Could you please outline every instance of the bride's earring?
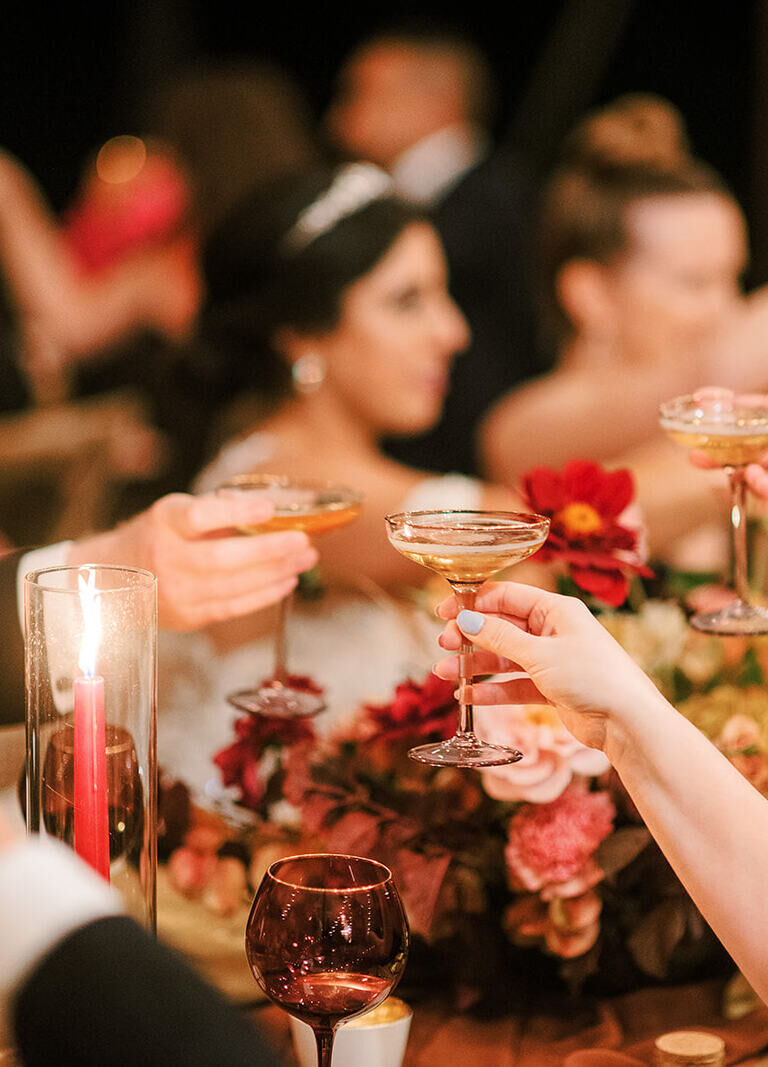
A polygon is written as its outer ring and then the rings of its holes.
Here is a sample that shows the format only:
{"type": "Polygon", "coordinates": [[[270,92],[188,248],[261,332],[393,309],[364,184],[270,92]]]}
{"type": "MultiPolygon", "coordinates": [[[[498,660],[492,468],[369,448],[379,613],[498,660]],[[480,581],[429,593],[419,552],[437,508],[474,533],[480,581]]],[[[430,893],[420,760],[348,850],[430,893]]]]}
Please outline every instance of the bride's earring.
{"type": "Polygon", "coordinates": [[[315,393],[322,385],[326,375],[326,366],[324,358],[316,352],[307,352],[298,358],[292,365],[292,375],[295,387],[298,392],[305,394],[315,393]]]}

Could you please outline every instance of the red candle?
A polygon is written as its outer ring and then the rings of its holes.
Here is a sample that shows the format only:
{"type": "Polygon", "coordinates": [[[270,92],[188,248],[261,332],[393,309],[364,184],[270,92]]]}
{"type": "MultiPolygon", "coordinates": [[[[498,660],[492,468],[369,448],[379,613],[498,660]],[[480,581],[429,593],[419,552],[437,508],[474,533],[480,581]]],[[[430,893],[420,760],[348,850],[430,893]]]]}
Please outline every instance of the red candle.
{"type": "Polygon", "coordinates": [[[75,678],[74,688],[74,850],[101,875],[109,882],[109,838],[104,704],[104,679],[100,676],[88,677],[75,678]]]}

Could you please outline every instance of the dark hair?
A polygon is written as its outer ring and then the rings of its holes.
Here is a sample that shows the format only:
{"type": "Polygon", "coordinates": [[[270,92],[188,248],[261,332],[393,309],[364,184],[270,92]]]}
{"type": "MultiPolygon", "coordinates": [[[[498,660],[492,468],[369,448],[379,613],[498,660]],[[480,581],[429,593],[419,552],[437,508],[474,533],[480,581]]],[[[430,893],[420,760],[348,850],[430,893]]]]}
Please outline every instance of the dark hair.
{"type": "Polygon", "coordinates": [[[192,182],[196,224],[202,233],[209,234],[254,184],[317,165],[321,159],[319,143],[313,127],[310,107],[297,81],[283,68],[266,60],[197,63],[174,74],[155,94],[148,106],[147,128],[180,155],[192,182]]]}
{"type": "Polygon", "coordinates": [[[373,269],[407,226],[423,217],[391,195],[375,197],[304,242],[291,244],[290,237],[300,215],[327,192],[337,172],[324,169],[259,186],[246,197],[211,238],[204,251],[204,273],[208,296],[201,320],[201,338],[228,361],[240,383],[274,393],[286,392],[290,382],[290,369],[274,345],[275,334],[281,327],[310,332],[328,332],[338,324],[344,295],[349,286],[373,269]]]}
{"type": "Polygon", "coordinates": [[[543,195],[537,228],[535,273],[544,341],[556,345],[569,335],[573,327],[556,297],[557,276],[566,262],[581,258],[608,264],[628,248],[629,236],[626,223],[628,207],[642,199],[657,196],[715,193],[732,196],[725,182],[713,168],[690,155],[682,119],[670,103],[649,94],[631,94],[584,118],[566,141],[560,163],[550,179],[543,195]]]}

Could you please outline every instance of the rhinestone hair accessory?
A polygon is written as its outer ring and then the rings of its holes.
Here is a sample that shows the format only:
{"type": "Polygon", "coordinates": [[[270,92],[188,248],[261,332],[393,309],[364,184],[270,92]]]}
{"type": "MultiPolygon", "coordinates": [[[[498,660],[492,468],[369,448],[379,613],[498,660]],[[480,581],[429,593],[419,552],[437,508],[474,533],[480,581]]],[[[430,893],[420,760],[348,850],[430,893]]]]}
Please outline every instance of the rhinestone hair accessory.
{"type": "Polygon", "coordinates": [[[392,179],[382,170],[373,164],[356,163],[345,166],[338,170],[330,186],[300,214],[296,222],[284,237],[282,244],[284,250],[290,253],[301,251],[318,237],[333,228],[340,220],[353,214],[375,200],[391,195],[393,188],[392,179]]]}

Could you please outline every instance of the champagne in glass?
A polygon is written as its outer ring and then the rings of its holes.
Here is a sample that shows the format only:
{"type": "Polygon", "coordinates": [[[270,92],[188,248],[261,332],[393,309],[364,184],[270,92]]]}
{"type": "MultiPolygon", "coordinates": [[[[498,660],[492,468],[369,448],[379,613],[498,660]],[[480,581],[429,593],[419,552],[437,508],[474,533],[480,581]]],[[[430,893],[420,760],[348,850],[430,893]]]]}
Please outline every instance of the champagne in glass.
{"type": "Polygon", "coordinates": [[[330,1067],[334,1035],[339,1023],[359,1016],[381,1004],[397,985],[406,964],[409,936],[405,914],[390,871],[380,863],[361,857],[330,854],[313,854],[279,860],[268,869],[256,893],[246,927],[246,952],[251,969],[262,990],[279,1006],[314,1029],[318,1053],[318,1067],[330,1067]]]}
{"type": "MultiPolygon", "coordinates": [[[[253,474],[238,476],[218,488],[221,493],[245,493],[267,499],[274,505],[274,515],[263,523],[241,527],[241,533],[252,534],[289,530],[301,530],[311,535],[330,531],[351,522],[359,514],[362,503],[362,495],[345,487],[278,476],[253,474]]],[[[281,601],[275,637],[275,658],[272,676],[252,687],[230,694],[228,699],[237,709],[253,714],[288,717],[309,717],[325,709],[323,699],[316,694],[290,686],[287,664],[287,619],[292,598],[288,596],[281,601]]]]}
{"type": "Polygon", "coordinates": [[[680,396],[662,404],[660,410],[660,425],[672,439],[690,449],[704,452],[714,464],[722,466],[728,478],[730,490],[730,523],[732,542],[733,576],[736,599],[724,609],[695,615],[690,624],[703,632],[722,634],[753,634],[768,633],[768,610],[753,604],[748,584],[747,556],[746,489],[744,471],[747,464],[759,461],[768,451],[768,397],[740,396],[727,389],[707,388],[690,395],[680,396]]]}
{"type": "MultiPolygon", "coordinates": [[[[549,530],[549,520],[543,516],[521,513],[490,511],[445,510],[406,512],[387,516],[385,521],[390,544],[407,558],[439,574],[451,584],[461,609],[474,607],[477,591],[488,578],[531,555],[544,544],[549,530]]],[[[522,753],[514,749],[482,742],[474,732],[471,686],[472,678],[472,644],[462,640],[460,651],[459,720],[457,733],[448,741],[420,746],[411,750],[409,754],[414,760],[438,766],[483,767],[513,763],[522,758],[522,753]]]]}

